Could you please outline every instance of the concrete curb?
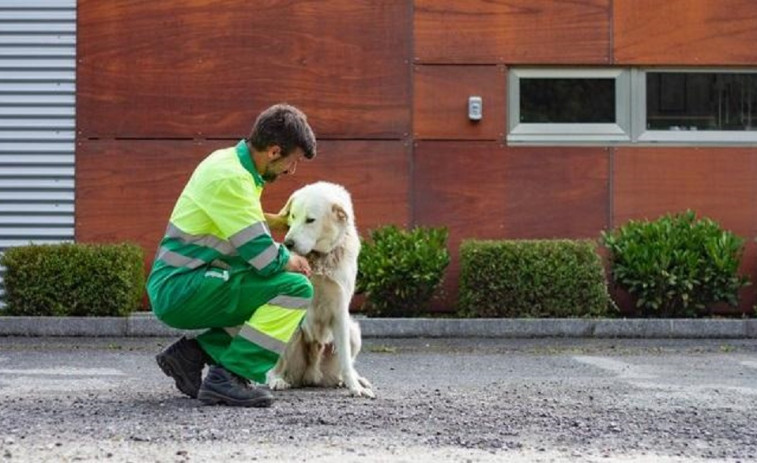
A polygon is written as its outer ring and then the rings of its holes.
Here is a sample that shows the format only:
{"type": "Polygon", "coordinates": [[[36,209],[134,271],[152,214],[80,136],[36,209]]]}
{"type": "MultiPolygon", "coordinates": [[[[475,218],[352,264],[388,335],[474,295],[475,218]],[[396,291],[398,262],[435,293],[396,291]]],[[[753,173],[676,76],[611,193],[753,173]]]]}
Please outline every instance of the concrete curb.
{"type": "MultiPolygon", "coordinates": [[[[364,337],[382,338],[439,337],[531,338],[546,337],[630,338],[757,338],[757,319],[520,319],[366,318],[358,318],[364,337]]],[[[125,317],[0,317],[0,336],[69,336],[126,337],[175,336],[183,333],[196,333],[200,331],[174,329],[166,326],[156,319],[152,313],[138,313],[125,317]]]]}

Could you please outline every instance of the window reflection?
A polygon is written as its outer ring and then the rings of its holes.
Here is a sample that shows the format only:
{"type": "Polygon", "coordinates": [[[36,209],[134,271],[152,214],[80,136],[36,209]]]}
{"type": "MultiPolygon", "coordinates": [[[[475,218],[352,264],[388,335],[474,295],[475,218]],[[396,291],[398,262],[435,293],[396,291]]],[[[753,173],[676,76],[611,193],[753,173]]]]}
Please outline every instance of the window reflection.
{"type": "Polygon", "coordinates": [[[693,72],[686,73],[664,72],[647,72],[646,88],[647,98],[647,128],[653,130],[679,131],[684,130],[735,130],[742,131],[757,130],[757,74],[741,73],[715,73],[693,72]]]}
{"type": "Polygon", "coordinates": [[[520,82],[520,122],[527,123],[616,123],[615,95],[615,79],[597,78],[522,78],[520,82]]]}

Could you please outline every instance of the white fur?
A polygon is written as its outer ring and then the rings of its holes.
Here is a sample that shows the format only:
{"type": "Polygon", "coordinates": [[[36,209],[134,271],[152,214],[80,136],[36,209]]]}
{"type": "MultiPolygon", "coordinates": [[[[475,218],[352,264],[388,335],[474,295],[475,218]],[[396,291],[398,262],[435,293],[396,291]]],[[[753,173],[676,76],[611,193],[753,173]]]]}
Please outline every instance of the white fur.
{"type": "Polygon", "coordinates": [[[267,384],[274,390],[302,386],[347,387],[353,396],[375,397],[371,384],[355,371],[354,362],[361,347],[361,335],[359,325],[349,316],[349,304],[354,293],[360,242],[355,223],[351,198],[345,187],[327,182],[318,182],[304,187],[294,192],[281,212],[287,214],[289,227],[284,242],[294,252],[308,257],[312,269],[311,279],[314,289],[314,297],[301,328],[295,334],[275,367],[267,373],[267,384]]]}

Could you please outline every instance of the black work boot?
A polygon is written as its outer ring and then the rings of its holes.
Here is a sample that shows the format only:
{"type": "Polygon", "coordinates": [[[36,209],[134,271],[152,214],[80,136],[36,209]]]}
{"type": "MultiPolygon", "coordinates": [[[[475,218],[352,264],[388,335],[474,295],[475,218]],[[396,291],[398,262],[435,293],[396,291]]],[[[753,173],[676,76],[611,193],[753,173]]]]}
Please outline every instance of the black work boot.
{"type": "Polygon", "coordinates": [[[197,398],[198,393],[202,380],[202,371],[206,363],[210,363],[211,359],[202,349],[196,339],[190,339],[183,337],[169,346],[156,356],[156,361],[163,372],[174,379],[176,387],[183,393],[193,398],[197,398]]]}
{"type": "Polygon", "coordinates": [[[250,381],[231,372],[219,365],[211,366],[199,390],[198,397],[201,402],[207,405],[223,404],[232,406],[253,407],[270,407],[274,400],[273,395],[268,387],[252,385],[250,381]]]}

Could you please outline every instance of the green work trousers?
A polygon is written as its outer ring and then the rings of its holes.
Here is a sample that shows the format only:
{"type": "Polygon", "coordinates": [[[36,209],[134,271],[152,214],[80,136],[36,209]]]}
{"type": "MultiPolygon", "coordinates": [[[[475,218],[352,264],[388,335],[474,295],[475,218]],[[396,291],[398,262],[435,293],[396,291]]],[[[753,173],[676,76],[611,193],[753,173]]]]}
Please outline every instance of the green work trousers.
{"type": "Polygon", "coordinates": [[[153,311],[160,320],[172,327],[180,329],[209,329],[196,337],[202,348],[216,363],[241,376],[260,383],[264,383],[266,373],[274,366],[289,340],[298,328],[312,299],[313,293],[312,285],[304,275],[288,272],[284,272],[264,278],[249,270],[227,270],[206,268],[196,270],[202,274],[195,273],[168,279],[163,285],[190,285],[182,288],[161,288],[169,294],[183,293],[190,295],[175,303],[157,304],[153,301],[164,301],[170,298],[152,297],[153,311]]]}

